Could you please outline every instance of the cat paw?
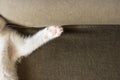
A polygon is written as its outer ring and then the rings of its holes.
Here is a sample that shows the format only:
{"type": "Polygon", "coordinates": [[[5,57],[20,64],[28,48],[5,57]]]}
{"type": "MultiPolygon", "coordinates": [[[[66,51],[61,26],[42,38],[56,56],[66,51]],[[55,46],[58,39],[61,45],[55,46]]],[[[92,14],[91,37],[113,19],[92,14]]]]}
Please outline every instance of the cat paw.
{"type": "Polygon", "coordinates": [[[53,38],[58,37],[62,34],[63,30],[64,29],[60,26],[50,26],[46,28],[46,29],[48,33],[49,37],[53,38]]]}

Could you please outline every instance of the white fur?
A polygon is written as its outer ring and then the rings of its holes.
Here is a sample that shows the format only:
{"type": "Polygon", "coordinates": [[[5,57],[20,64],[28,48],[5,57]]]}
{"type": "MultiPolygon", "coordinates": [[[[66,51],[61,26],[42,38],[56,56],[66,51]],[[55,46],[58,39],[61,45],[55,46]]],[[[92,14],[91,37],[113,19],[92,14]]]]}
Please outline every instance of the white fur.
{"type": "Polygon", "coordinates": [[[40,31],[33,36],[31,37],[24,38],[22,37],[15,31],[6,27],[1,30],[0,31],[0,80],[18,80],[18,79],[15,66],[16,62],[20,57],[29,55],[31,53],[36,49],[45,43],[55,38],[60,36],[63,31],[64,30],[60,27],[56,26],[51,26],[49,27],[48,27],[40,31]]]}

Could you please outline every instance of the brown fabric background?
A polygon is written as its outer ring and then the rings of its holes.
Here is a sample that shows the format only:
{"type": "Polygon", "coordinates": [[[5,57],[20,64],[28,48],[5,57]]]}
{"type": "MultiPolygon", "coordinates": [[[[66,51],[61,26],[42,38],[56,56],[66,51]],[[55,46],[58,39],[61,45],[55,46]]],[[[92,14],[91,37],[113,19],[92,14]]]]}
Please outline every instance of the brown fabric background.
{"type": "Polygon", "coordinates": [[[120,80],[120,27],[118,26],[86,26],[79,27],[82,27],[78,29],[72,28],[74,29],[69,28],[65,28],[65,31],[63,35],[59,38],[52,41],[41,47],[28,57],[23,59],[22,62],[23,63],[18,64],[18,71],[20,79],[21,80],[120,80]]]}

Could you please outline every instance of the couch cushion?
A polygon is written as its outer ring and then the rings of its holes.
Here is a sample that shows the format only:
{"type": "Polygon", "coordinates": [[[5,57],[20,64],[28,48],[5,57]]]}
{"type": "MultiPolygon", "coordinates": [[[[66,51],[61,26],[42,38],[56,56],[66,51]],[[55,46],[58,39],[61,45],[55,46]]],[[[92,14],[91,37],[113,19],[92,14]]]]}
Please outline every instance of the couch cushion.
{"type": "Polygon", "coordinates": [[[112,26],[114,27],[108,26],[97,26],[89,28],[72,29],[65,28],[65,32],[62,36],[57,39],[53,40],[45,45],[41,47],[37,50],[30,56],[26,58],[23,59],[21,64],[19,64],[18,69],[20,80],[120,80],[120,35],[120,27],[112,26]]]}
{"type": "Polygon", "coordinates": [[[10,22],[26,26],[30,26],[39,27],[49,25],[58,25],[83,24],[119,24],[120,22],[120,9],[119,11],[120,5],[120,0],[0,0],[0,14],[10,21],[10,22]]]}

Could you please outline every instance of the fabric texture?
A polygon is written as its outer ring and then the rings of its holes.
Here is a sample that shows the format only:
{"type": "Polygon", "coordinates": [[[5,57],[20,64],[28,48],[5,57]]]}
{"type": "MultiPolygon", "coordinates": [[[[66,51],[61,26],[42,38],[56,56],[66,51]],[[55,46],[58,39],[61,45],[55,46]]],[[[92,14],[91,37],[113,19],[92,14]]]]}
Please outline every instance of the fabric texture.
{"type": "MultiPolygon", "coordinates": [[[[54,40],[48,43],[41,47],[30,55],[29,57],[25,58],[23,58],[22,63],[18,64],[18,71],[20,79],[21,80],[120,80],[120,35],[119,37],[120,31],[120,27],[118,26],[91,26],[79,26],[82,28],[76,28],[78,29],[72,28],[65,28],[65,31],[63,35],[57,39],[54,40]]],[[[23,30],[26,32],[28,32],[24,30],[26,29],[23,30]]]]}
{"type": "Polygon", "coordinates": [[[30,27],[41,27],[49,25],[73,25],[90,24],[120,24],[120,0],[0,0],[0,15],[1,15],[6,18],[9,22],[13,23],[30,27]]]}

